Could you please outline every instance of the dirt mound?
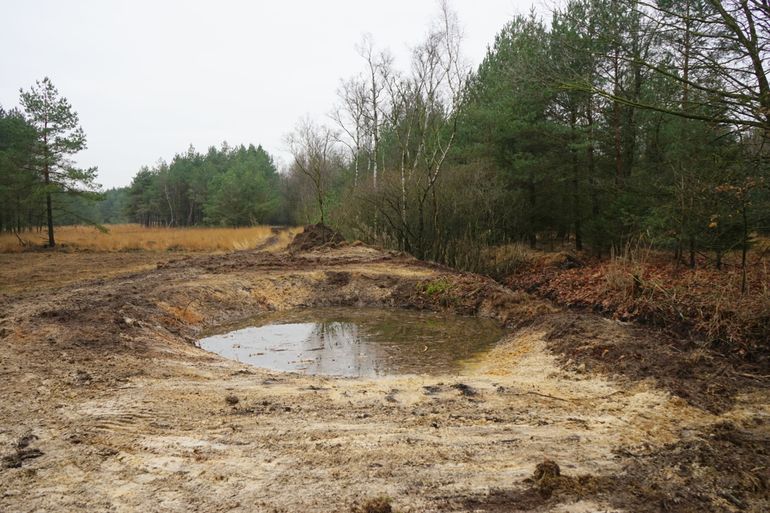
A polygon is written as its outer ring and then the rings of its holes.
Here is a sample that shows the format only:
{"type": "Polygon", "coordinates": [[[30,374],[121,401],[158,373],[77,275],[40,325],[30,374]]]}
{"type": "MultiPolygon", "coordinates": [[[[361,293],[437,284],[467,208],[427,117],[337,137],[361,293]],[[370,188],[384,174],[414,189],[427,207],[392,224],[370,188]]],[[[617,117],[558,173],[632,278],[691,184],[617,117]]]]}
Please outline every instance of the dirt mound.
{"type": "MultiPolygon", "coordinates": [[[[592,475],[571,476],[562,474],[559,466],[554,460],[546,459],[537,464],[533,476],[522,481],[529,486],[522,489],[493,489],[485,496],[471,498],[464,500],[464,506],[471,511],[481,510],[493,513],[517,513],[523,511],[536,510],[549,511],[559,503],[573,503],[582,500],[599,498],[607,486],[602,480],[592,475]]],[[[579,511],[588,511],[581,508],[579,511]]]]}
{"type": "Polygon", "coordinates": [[[288,249],[290,253],[302,252],[323,247],[336,247],[345,242],[344,237],[336,231],[324,224],[318,223],[318,224],[306,226],[302,232],[296,235],[293,241],[289,244],[288,249]]]}

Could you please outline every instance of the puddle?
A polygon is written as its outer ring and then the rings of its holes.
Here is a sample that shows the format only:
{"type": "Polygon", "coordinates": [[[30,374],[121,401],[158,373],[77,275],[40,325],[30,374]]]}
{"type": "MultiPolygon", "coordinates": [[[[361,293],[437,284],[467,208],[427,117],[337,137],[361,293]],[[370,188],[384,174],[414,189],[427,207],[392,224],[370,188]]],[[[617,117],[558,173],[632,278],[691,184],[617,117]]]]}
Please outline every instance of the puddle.
{"type": "Polygon", "coordinates": [[[488,350],[505,334],[492,320],[434,313],[392,309],[319,308],[296,310],[253,318],[228,327],[226,333],[208,336],[198,341],[199,347],[237,361],[268,369],[350,377],[369,377],[406,374],[440,374],[461,372],[464,362],[488,350]]]}

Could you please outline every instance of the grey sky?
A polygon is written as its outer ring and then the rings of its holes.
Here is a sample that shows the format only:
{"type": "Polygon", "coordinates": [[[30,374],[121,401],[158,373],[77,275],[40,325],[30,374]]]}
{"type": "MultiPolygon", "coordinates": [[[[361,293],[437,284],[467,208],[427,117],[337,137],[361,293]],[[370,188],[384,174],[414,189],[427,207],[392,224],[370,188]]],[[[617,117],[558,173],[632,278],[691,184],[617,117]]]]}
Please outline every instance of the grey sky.
{"type": "MultiPolygon", "coordinates": [[[[226,140],[230,145],[260,143],[280,160],[285,157],[283,138],[303,115],[321,119],[331,110],[339,81],[362,70],[363,62],[354,49],[364,33],[371,33],[377,46],[390,49],[400,67],[406,63],[408,48],[421,40],[438,9],[435,0],[216,1],[109,1],[5,0],[0,8],[4,22],[0,37],[0,104],[7,108],[18,105],[19,88],[27,89],[36,80],[48,75],[78,113],[88,139],[88,149],[76,157],[81,166],[99,166],[99,181],[106,187],[127,185],[141,165],[152,165],[159,157],[168,160],[192,143],[201,152],[226,140]]],[[[464,52],[471,65],[477,66],[498,30],[515,14],[528,12],[534,0],[452,0],[465,33],[464,52]]]]}

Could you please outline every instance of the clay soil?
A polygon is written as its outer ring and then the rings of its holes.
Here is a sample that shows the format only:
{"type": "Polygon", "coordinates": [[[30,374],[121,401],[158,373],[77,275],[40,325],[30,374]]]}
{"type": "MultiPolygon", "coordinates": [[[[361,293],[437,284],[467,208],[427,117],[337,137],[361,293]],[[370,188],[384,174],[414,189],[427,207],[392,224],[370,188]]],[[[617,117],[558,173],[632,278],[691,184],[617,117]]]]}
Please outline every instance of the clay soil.
{"type": "Polygon", "coordinates": [[[743,366],[688,342],[628,324],[567,310],[482,277],[453,271],[361,245],[342,244],[290,253],[249,251],[218,255],[118,255],[131,261],[101,264],[95,253],[39,256],[61,279],[31,280],[26,254],[3,257],[0,314],[0,511],[287,512],[384,511],[418,512],[485,511],[764,512],[770,510],[770,403],[767,370],[743,366]],[[243,365],[200,350],[194,344],[199,333],[260,312],[311,306],[349,305],[440,310],[491,317],[508,329],[498,346],[459,375],[399,376],[371,380],[324,377],[272,372],[243,365]],[[89,275],[72,275],[89,264],[98,267],[89,275]]]}

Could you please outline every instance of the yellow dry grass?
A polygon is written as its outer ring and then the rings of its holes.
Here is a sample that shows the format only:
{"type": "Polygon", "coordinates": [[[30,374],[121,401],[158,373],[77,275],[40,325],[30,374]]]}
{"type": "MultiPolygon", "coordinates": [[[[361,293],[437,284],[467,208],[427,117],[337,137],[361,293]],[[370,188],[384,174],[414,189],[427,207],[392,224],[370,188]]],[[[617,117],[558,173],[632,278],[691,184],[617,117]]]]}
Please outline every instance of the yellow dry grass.
{"type": "MultiPolygon", "coordinates": [[[[136,224],[123,224],[121,225],[107,225],[108,232],[104,233],[91,226],[66,226],[56,228],[55,234],[57,243],[61,248],[82,251],[115,252],[128,251],[193,251],[210,252],[239,250],[260,247],[267,249],[281,249],[286,247],[300,228],[290,228],[275,230],[269,226],[258,226],[238,228],[207,228],[203,227],[183,228],[144,227],[136,224]]],[[[43,246],[46,241],[46,232],[24,232],[21,237],[27,245],[22,245],[14,234],[0,234],[0,252],[20,252],[30,247],[43,246]]]]}

